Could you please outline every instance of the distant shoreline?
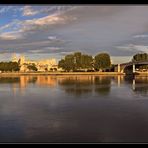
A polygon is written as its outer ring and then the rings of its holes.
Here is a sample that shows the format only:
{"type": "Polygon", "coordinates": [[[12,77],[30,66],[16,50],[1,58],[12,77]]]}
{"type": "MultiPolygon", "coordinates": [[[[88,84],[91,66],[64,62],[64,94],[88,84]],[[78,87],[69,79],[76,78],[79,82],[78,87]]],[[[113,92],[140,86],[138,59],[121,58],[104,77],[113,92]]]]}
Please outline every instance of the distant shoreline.
{"type": "Polygon", "coordinates": [[[7,73],[0,73],[0,76],[14,76],[17,75],[15,76],[28,75],[124,75],[124,73],[112,72],[11,72],[7,73]]]}

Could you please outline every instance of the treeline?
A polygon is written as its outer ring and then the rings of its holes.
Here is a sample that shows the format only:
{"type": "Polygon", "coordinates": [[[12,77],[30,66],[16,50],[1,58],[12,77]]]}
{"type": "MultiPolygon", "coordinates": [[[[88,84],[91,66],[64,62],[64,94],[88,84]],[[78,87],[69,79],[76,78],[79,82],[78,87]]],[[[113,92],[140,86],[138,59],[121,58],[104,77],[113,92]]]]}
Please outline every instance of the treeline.
{"type": "Polygon", "coordinates": [[[4,72],[8,72],[19,71],[20,69],[20,67],[18,63],[16,62],[0,62],[0,71],[4,72]]]}
{"type": "MultiPolygon", "coordinates": [[[[132,62],[143,62],[148,61],[148,54],[146,53],[137,53],[139,54],[135,54],[132,59],[132,62]]],[[[141,65],[136,67],[139,69],[148,69],[148,65],[141,65]]]]}
{"type": "Polygon", "coordinates": [[[107,53],[102,53],[98,54],[93,58],[91,55],[83,54],[80,52],[75,52],[75,53],[67,55],[62,59],[59,61],[58,66],[58,67],[63,69],[64,70],[69,72],[70,71],[94,71],[92,70],[97,71],[104,71],[111,68],[111,64],[110,55],[107,53]]]}
{"type": "Polygon", "coordinates": [[[146,53],[139,53],[134,55],[132,60],[133,62],[137,62],[148,61],[148,54],[146,53]]]}

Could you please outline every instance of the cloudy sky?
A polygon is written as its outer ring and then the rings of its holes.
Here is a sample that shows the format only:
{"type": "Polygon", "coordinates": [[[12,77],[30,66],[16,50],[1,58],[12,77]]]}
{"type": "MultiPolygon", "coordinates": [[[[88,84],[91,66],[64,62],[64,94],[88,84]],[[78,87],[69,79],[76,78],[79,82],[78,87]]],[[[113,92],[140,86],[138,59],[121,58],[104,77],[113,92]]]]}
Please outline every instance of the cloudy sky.
{"type": "Polygon", "coordinates": [[[123,6],[119,5],[62,5],[0,5],[0,61],[5,60],[10,60],[12,53],[23,54],[30,59],[36,59],[55,58],[58,60],[67,54],[76,51],[80,51],[84,53],[92,54],[93,56],[101,52],[108,52],[111,56],[113,63],[120,63],[129,61],[134,54],[140,52],[148,52],[148,6],[124,5],[123,6]]]}

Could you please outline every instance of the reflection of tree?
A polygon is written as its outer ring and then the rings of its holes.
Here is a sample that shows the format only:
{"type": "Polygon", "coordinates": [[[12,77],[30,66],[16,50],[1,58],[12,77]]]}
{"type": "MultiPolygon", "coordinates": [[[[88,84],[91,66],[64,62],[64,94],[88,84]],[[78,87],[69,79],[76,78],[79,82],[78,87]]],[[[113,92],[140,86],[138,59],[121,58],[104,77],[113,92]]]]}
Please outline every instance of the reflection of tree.
{"type": "Polygon", "coordinates": [[[1,77],[0,80],[0,84],[9,83],[19,83],[20,80],[19,77],[1,77]]]}
{"type": "Polygon", "coordinates": [[[128,74],[132,74],[133,72],[133,66],[132,65],[130,66],[125,67],[124,72],[124,73],[128,74]]]}
{"type": "Polygon", "coordinates": [[[133,75],[126,75],[124,78],[125,83],[130,84],[132,84],[134,77],[133,75]]]}
{"type": "Polygon", "coordinates": [[[95,88],[95,92],[96,92],[102,95],[108,95],[110,91],[111,85],[110,87],[111,82],[111,78],[109,77],[103,77],[99,76],[101,77],[95,77],[95,82],[94,80],[95,88]]]}
{"type": "Polygon", "coordinates": [[[67,93],[73,94],[77,96],[79,96],[83,94],[92,92],[92,88],[90,86],[92,85],[92,81],[87,77],[69,77],[65,78],[59,81],[59,85],[61,85],[67,93]]]}
{"type": "Polygon", "coordinates": [[[29,79],[28,82],[29,83],[36,83],[37,79],[37,77],[33,77],[29,79]]]}
{"type": "Polygon", "coordinates": [[[142,77],[140,76],[138,77],[139,76],[135,77],[136,83],[137,84],[148,84],[148,77],[142,77]]]}
{"type": "Polygon", "coordinates": [[[148,94],[148,77],[142,77],[138,76],[140,77],[135,77],[135,87],[134,92],[137,94],[145,95],[148,94]]]}
{"type": "Polygon", "coordinates": [[[68,93],[70,93],[78,96],[79,95],[85,94],[86,93],[90,93],[94,91],[95,89],[95,92],[106,95],[107,94],[109,93],[110,89],[111,78],[107,77],[103,77],[99,76],[100,77],[90,76],[84,76],[80,77],[71,77],[65,78],[61,80],[59,80],[59,85],[61,85],[64,90],[68,93]]]}
{"type": "Polygon", "coordinates": [[[136,76],[131,76],[133,75],[129,76],[125,76],[124,79],[126,83],[126,84],[130,84],[134,86],[134,90],[133,88],[134,93],[144,95],[148,94],[148,77],[136,76]]]}
{"type": "Polygon", "coordinates": [[[148,86],[144,87],[145,86],[141,87],[136,87],[134,91],[136,94],[145,95],[147,95],[148,93],[148,86]]]}

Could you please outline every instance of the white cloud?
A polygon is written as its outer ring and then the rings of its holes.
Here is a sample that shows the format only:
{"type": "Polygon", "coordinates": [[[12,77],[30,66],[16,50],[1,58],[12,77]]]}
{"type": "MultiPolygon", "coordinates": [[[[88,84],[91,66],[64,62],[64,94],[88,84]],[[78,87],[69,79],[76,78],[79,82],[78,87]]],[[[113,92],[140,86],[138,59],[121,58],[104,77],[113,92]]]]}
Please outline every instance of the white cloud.
{"type": "Polygon", "coordinates": [[[27,26],[28,25],[37,25],[41,26],[44,25],[48,25],[52,24],[61,23],[65,21],[65,18],[64,17],[60,17],[55,15],[50,16],[52,15],[47,16],[42,18],[37,19],[29,20],[25,22],[27,26]]]}
{"type": "Polygon", "coordinates": [[[132,37],[134,38],[148,38],[148,35],[143,35],[145,34],[141,35],[136,35],[132,37]]]}
{"type": "Polygon", "coordinates": [[[46,47],[42,49],[29,50],[30,53],[42,53],[49,52],[52,51],[50,52],[54,51],[58,51],[62,49],[59,47],[46,47]]]}
{"type": "Polygon", "coordinates": [[[130,62],[132,58],[132,56],[113,56],[111,57],[112,59],[112,63],[115,64],[119,64],[123,63],[130,62]]]}
{"type": "Polygon", "coordinates": [[[73,6],[49,6],[45,7],[47,6],[43,7],[40,7],[40,9],[36,9],[35,10],[36,6],[24,6],[23,11],[23,16],[33,16],[38,14],[42,14],[40,13],[45,14],[50,14],[50,15],[54,14],[59,15],[57,14],[62,14],[68,11],[77,8],[73,6]]]}
{"type": "Polygon", "coordinates": [[[0,14],[6,13],[7,12],[14,7],[12,6],[6,6],[8,7],[4,7],[0,8],[0,14]]]}
{"type": "Polygon", "coordinates": [[[9,33],[4,33],[0,34],[0,40],[11,40],[22,39],[24,37],[22,35],[17,32],[7,32],[9,33]]]}
{"type": "MultiPolygon", "coordinates": [[[[45,26],[48,27],[51,25],[61,24],[65,24],[68,20],[75,20],[75,18],[70,18],[63,15],[64,16],[60,15],[49,15],[41,18],[26,20],[21,21],[19,20],[14,20],[10,23],[0,27],[0,33],[1,31],[0,39],[10,40],[11,38],[11,40],[21,38],[26,34],[28,33],[32,33],[31,31],[37,32],[35,31],[38,30],[39,32],[39,29],[44,29],[45,26]],[[5,29],[6,31],[7,29],[11,29],[13,31],[5,33],[5,29]]],[[[53,37],[49,36],[48,40],[56,40],[56,37],[53,37]]]]}
{"type": "Polygon", "coordinates": [[[51,40],[57,40],[56,36],[48,36],[48,39],[51,40]]]}
{"type": "MultiPolygon", "coordinates": [[[[25,16],[29,16],[37,14],[42,12],[46,12],[51,11],[54,9],[57,10],[52,13],[53,14],[47,14],[49,15],[39,18],[37,18],[25,20],[16,20],[16,19],[9,23],[2,26],[0,26],[0,40],[10,40],[21,39],[25,37],[26,37],[26,35],[34,33],[37,31],[37,32],[41,29],[49,29],[47,28],[51,25],[61,24],[65,24],[70,20],[74,20],[77,18],[73,17],[68,17],[63,13],[70,10],[71,10],[76,7],[68,6],[70,7],[62,6],[54,6],[46,7],[44,10],[42,6],[42,9],[36,10],[35,11],[35,7],[31,6],[25,6],[23,7],[14,7],[12,8],[16,11],[23,11],[23,15],[25,16]],[[7,31],[10,30],[12,31],[7,31]]],[[[0,10],[1,14],[3,12],[9,11],[7,10],[13,7],[6,8],[8,7],[2,7],[0,10]]],[[[55,40],[57,41],[56,37],[53,37],[49,36],[48,40],[55,40]]]]}
{"type": "Polygon", "coordinates": [[[35,50],[31,50],[28,52],[35,53],[41,53],[45,51],[41,49],[37,49],[35,50]]]}
{"type": "Polygon", "coordinates": [[[38,11],[33,10],[31,6],[24,6],[23,11],[23,16],[32,16],[38,14],[38,11]]]}
{"type": "Polygon", "coordinates": [[[130,45],[122,46],[118,46],[115,48],[129,51],[134,51],[137,52],[135,51],[144,52],[148,52],[148,46],[143,45],[139,45],[129,44],[130,45]]]}

